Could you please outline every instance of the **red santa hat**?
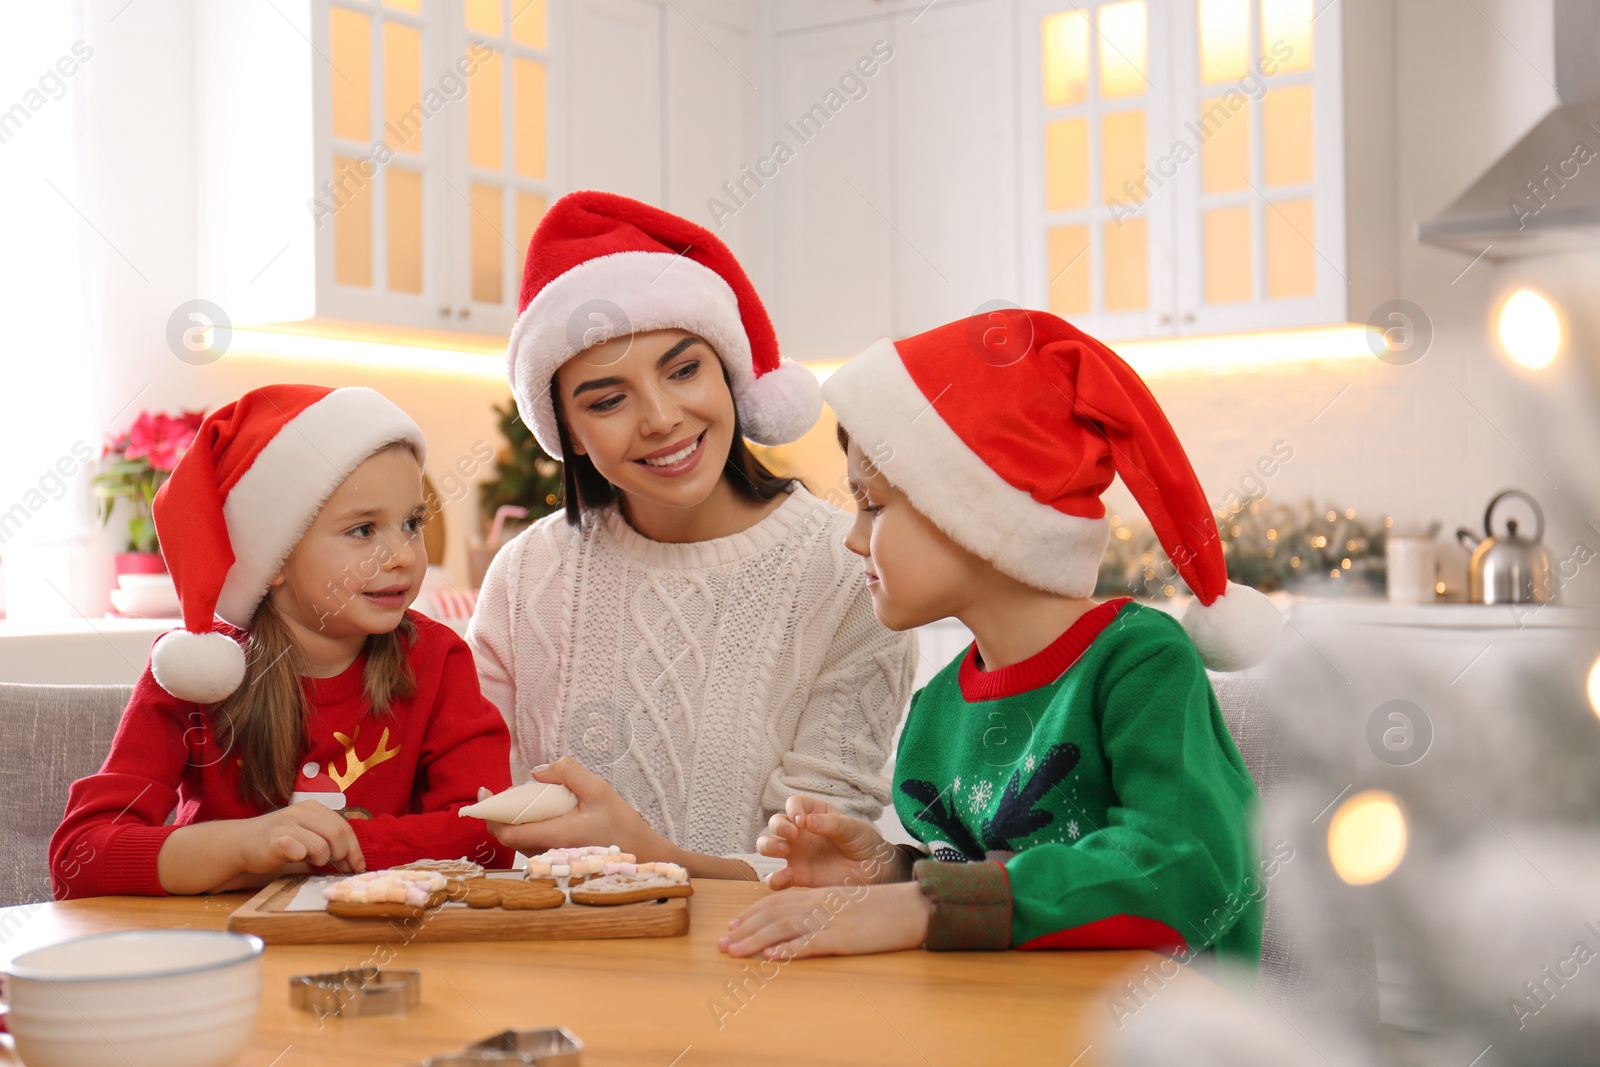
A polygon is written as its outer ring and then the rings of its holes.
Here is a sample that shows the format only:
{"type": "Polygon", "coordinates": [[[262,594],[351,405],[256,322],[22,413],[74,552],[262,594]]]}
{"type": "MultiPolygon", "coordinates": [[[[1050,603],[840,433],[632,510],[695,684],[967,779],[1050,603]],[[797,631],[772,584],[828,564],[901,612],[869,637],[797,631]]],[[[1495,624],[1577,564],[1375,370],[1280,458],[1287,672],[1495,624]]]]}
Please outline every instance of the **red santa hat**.
{"type": "Polygon", "coordinates": [[[309,800],[315,800],[336,811],[343,810],[348,802],[341,788],[320,764],[308,761],[302,767],[296,781],[290,800],[290,805],[309,800]]]}
{"type": "Polygon", "coordinates": [[[427,447],[421,430],[405,412],[371,388],[275,385],[253,390],[205,418],[195,438],[153,500],[153,515],[161,548],[181,601],[184,628],[164,634],[151,649],[151,668],[157,682],[172,695],[200,703],[217,703],[235,691],[245,675],[245,657],[238,643],[216,629],[215,618],[247,630],[270,583],[330,495],[359,464],[392,442],[408,443],[422,462],[427,447]]]}
{"type": "Polygon", "coordinates": [[[749,280],[729,249],[706,228],[636,200],[602,191],[578,191],[562,197],[545,214],[530,241],[519,298],[519,315],[508,346],[508,376],[521,416],[547,454],[562,459],[549,389],[556,370],[575,354],[612,338],[656,329],[679,328],[696,334],[715,350],[729,376],[743,434],[758,443],[772,445],[794,441],[813,426],[822,412],[818,381],[804,365],[780,359],[776,337],[766,311],[749,280]]]}
{"type": "Polygon", "coordinates": [[[1009,308],[961,320],[897,342],[881,339],[829,377],[822,391],[844,428],[885,477],[948,536],[1019,582],[1067,596],[1091,595],[1110,532],[1101,496],[1116,475],[1128,486],[1196,600],[1184,615],[1184,625],[1211,670],[1240,670],[1264,658],[1276,642],[1283,618],[1269,600],[1253,589],[1229,582],[1215,516],[1178,439],[1153,396],[1138,375],[1110,349],[1052,314],[1009,308]]]}

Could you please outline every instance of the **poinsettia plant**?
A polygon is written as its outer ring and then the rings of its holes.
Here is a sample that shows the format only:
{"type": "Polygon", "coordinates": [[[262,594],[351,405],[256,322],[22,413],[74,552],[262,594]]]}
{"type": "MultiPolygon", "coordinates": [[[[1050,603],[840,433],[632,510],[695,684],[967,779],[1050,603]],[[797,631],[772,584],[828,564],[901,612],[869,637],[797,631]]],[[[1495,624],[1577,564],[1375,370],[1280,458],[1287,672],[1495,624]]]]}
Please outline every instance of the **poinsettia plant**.
{"type": "Polygon", "coordinates": [[[141,412],[130,429],[106,442],[101,459],[104,469],[92,480],[102,526],[108,524],[118,500],[127,500],[133,510],[128,522],[128,552],[159,553],[159,546],[151,510],[155,494],[194,439],[204,418],[204,411],[185,411],[176,414],[141,412]]]}

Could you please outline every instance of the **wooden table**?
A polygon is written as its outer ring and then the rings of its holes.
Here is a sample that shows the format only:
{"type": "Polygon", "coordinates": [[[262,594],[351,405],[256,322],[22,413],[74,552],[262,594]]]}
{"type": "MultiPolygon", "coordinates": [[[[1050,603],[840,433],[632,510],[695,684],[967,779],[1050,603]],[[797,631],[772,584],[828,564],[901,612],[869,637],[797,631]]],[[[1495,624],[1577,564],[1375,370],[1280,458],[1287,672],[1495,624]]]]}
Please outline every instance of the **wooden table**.
{"type": "MultiPolygon", "coordinates": [[[[1085,1067],[1099,1062],[1113,1024],[1112,997],[1162,958],[1145,952],[932,953],[917,951],[864,957],[800,960],[784,964],[727,958],[715,946],[731,917],[768,890],[749,883],[698,879],[686,937],[617,941],[388,945],[270,946],[265,953],[263,1002],[254,1037],[234,1067],[310,1067],[314,1065],[408,1065],[505,1029],[563,1025],[585,1042],[584,1065],[838,1065],[1047,1063],[1085,1067]],[[289,976],[359,966],[375,956],[380,964],[422,971],[422,1006],[404,1016],[320,1020],[288,1006],[289,976]]],[[[0,909],[0,960],[33,947],[88,933],[159,927],[221,928],[248,893],[204,898],[100,898],[0,909]]],[[[1168,983],[1222,990],[1186,969],[1168,983]]],[[[0,1038],[0,1064],[18,1064],[10,1037],[0,1038]]]]}

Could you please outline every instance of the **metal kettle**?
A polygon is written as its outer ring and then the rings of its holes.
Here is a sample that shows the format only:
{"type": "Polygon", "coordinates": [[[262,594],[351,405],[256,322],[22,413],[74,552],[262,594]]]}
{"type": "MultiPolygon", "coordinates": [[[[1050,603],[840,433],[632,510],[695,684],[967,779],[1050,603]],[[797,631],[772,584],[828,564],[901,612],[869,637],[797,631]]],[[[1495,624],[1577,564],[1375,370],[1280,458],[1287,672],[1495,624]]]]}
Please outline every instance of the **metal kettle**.
{"type": "Polygon", "coordinates": [[[1541,542],[1545,524],[1542,509],[1529,494],[1513,489],[1502,491],[1490,501],[1484,517],[1485,538],[1481,541],[1466,528],[1457,529],[1457,540],[1470,552],[1468,602],[1487,604],[1514,603],[1549,603],[1554,599],[1549,558],[1541,542]],[[1496,507],[1508,497],[1519,497],[1532,507],[1537,523],[1532,539],[1518,535],[1516,520],[1507,520],[1505,534],[1497,535],[1492,524],[1496,507]]]}

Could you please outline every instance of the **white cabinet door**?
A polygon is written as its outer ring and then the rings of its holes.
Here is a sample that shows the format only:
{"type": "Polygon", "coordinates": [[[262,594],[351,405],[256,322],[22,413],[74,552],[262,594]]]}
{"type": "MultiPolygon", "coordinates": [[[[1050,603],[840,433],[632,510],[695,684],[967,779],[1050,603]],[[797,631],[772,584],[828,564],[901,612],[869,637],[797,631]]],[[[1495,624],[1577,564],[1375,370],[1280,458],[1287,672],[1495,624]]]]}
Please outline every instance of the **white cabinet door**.
{"type": "Polygon", "coordinates": [[[511,0],[508,7],[494,0],[453,0],[460,13],[451,49],[472,71],[459,113],[463,132],[452,155],[446,200],[451,240],[451,298],[447,309],[458,327],[480,333],[507,335],[513,326],[528,240],[554,195],[550,161],[551,68],[553,52],[545,3],[511,0]]]}
{"type": "Polygon", "coordinates": [[[1178,322],[1181,333],[1220,333],[1344,322],[1348,317],[1340,13],[1316,19],[1312,5],[1254,0],[1207,0],[1205,4],[1173,3],[1171,17],[1180,46],[1174,50],[1174,144],[1192,150],[1195,157],[1178,169],[1173,185],[1178,205],[1178,322]]]}
{"type": "Polygon", "coordinates": [[[754,58],[759,54],[750,25],[733,25],[704,11],[695,11],[674,2],[666,14],[667,91],[666,98],[666,174],[663,207],[713,230],[742,260],[754,247],[756,232],[753,213],[730,213],[715,206],[728,200],[725,184],[747,181],[741,170],[757,161],[750,149],[756,142],[755,121],[760,112],[761,82],[768,77],[754,58]]]}
{"type": "Polygon", "coordinates": [[[1047,309],[1104,340],[1171,334],[1175,330],[1173,255],[1178,208],[1169,184],[1151,169],[1170,148],[1172,23],[1163,0],[1124,0],[1081,4],[1052,0],[1022,0],[1019,9],[1020,138],[1024,292],[1028,304],[1047,309]]]}
{"type": "Polygon", "coordinates": [[[885,76],[893,70],[888,19],[884,17],[780,35],[776,44],[775,105],[771,120],[776,144],[763,149],[765,184],[751,182],[737,207],[763,201],[759,214],[774,218],[768,302],[787,356],[803,360],[847,359],[875,340],[894,332],[896,217],[890,153],[890,87],[885,76]],[[858,71],[871,68],[870,79],[858,71]]]}
{"type": "Polygon", "coordinates": [[[449,30],[439,19],[389,6],[354,3],[314,3],[311,36],[314,51],[329,61],[312,63],[314,109],[311,116],[316,186],[322,194],[316,228],[316,316],[415,327],[451,326],[438,313],[453,297],[448,242],[450,216],[446,167],[452,155],[448,99],[431,110],[429,92],[454,58],[447,47],[449,30]]]}
{"type": "Polygon", "coordinates": [[[551,136],[550,37],[545,0],[290,0],[269,5],[202,5],[196,9],[197,124],[200,161],[197,224],[200,287],[239,325],[320,323],[332,328],[428,328],[504,337],[512,323],[526,240],[556,187],[551,177],[563,146],[551,136]]]}
{"type": "Polygon", "coordinates": [[[1018,284],[1016,110],[1013,102],[1015,49],[1014,9],[1010,0],[987,0],[909,10],[892,18],[894,57],[888,68],[894,102],[892,147],[895,197],[895,336],[910,335],[971,314],[983,304],[1023,302],[1018,284]]]}
{"type": "Polygon", "coordinates": [[[565,135],[568,189],[602,189],[659,205],[663,196],[663,5],[645,0],[585,0],[564,7],[570,28],[563,57],[570,69],[570,94],[565,135]]]}
{"type": "Polygon", "coordinates": [[[756,0],[760,2],[771,3],[775,13],[778,32],[819,27],[874,18],[909,10],[913,12],[933,6],[928,0],[774,0],[756,0]]]}

